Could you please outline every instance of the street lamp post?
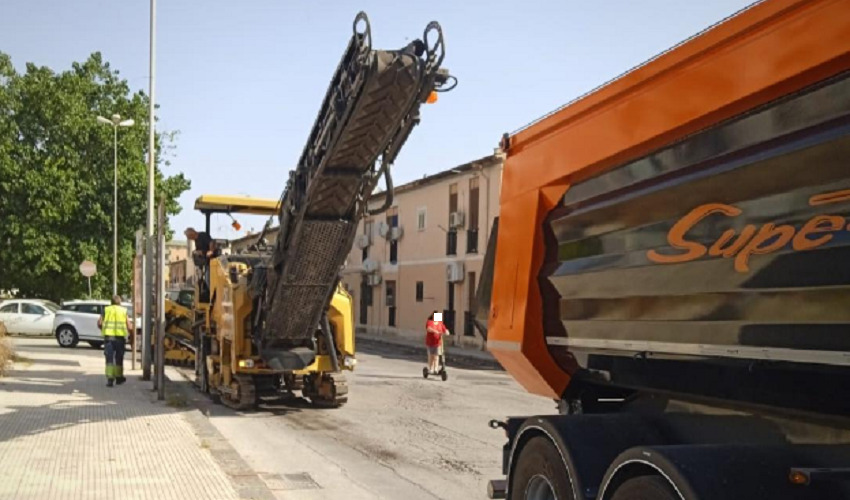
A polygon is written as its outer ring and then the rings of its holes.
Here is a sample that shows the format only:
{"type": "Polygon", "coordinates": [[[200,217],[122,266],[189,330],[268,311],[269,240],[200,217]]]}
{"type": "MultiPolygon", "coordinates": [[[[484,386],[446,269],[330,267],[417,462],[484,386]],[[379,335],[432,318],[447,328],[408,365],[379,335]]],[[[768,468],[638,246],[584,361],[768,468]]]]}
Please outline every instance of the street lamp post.
{"type": "Polygon", "coordinates": [[[119,127],[129,127],[135,124],[133,119],[122,120],[119,114],[113,114],[110,120],[102,116],[97,116],[97,121],[104,124],[111,125],[114,131],[114,197],[113,202],[114,206],[113,231],[114,235],[113,248],[113,296],[117,294],[117,278],[118,246],[118,218],[117,195],[117,177],[118,173],[117,152],[117,131],[119,127]]]}

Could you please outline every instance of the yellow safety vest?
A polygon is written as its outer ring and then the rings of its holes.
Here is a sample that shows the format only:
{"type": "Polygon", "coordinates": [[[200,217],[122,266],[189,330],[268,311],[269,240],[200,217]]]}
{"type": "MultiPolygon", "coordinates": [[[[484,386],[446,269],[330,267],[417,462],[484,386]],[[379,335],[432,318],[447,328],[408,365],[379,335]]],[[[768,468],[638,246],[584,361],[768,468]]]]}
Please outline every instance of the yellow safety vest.
{"type": "Polygon", "coordinates": [[[127,337],[127,312],[123,307],[116,305],[111,305],[106,307],[102,324],[102,333],[104,336],[127,337]]]}

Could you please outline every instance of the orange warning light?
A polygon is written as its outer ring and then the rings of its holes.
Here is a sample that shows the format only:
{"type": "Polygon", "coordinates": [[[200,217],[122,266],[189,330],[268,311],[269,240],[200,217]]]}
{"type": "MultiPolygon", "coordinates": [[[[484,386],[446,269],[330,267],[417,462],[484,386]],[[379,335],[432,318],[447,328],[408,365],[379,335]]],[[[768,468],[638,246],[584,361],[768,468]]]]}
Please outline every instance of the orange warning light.
{"type": "Polygon", "coordinates": [[[435,91],[431,91],[426,101],[428,104],[432,104],[438,101],[438,96],[436,92],[435,91]]]}
{"type": "Polygon", "coordinates": [[[808,484],[809,480],[808,476],[804,473],[800,471],[795,470],[790,472],[789,479],[792,484],[799,485],[804,485],[808,484]]]}

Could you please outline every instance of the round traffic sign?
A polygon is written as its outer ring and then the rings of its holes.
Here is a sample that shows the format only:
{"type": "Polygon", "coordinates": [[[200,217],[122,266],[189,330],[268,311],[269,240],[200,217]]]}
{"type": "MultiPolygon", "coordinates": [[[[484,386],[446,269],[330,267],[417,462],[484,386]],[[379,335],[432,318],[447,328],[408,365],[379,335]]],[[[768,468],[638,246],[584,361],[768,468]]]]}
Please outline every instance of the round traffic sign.
{"type": "Polygon", "coordinates": [[[87,278],[93,276],[96,272],[96,264],[90,261],[86,260],[80,264],[79,269],[82,275],[87,278]]]}

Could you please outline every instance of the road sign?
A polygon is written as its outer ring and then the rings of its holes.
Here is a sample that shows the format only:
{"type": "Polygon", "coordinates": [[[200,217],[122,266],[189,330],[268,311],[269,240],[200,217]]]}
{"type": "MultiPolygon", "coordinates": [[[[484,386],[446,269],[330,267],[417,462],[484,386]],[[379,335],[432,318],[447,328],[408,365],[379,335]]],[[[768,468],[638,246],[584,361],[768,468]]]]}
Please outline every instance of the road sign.
{"type": "Polygon", "coordinates": [[[90,261],[86,260],[80,264],[79,269],[83,276],[89,278],[95,274],[96,274],[96,264],[90,261]]]}
{"type": "Polygon", "coordinates": [[[91,298],[91,278],[96,272],[96,265],[92,261],[85,260],[80,264],[79,269],[82,275],[87,278],[88,282],[88,298],[91,298]]]}

